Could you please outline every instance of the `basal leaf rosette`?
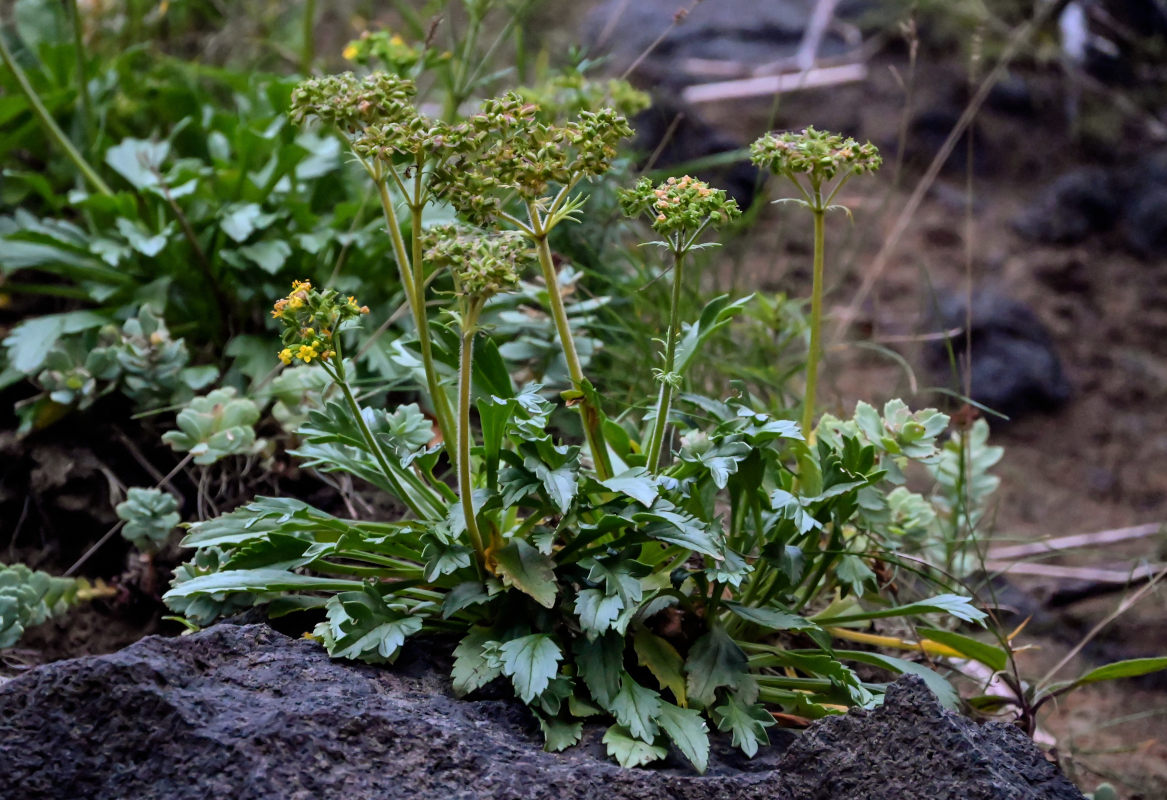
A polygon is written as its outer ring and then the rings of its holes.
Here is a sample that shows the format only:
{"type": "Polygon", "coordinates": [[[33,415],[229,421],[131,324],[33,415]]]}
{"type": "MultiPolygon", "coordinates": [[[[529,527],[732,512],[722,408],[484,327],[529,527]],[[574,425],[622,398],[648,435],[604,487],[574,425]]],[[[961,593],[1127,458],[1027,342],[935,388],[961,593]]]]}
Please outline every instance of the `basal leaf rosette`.
{"type": "Polygon", "coordinates": [[[808,175],[813,184],[831,180],[840,174],[858,175],[875,171],[883,163],[876,147],[869,142],[861,144],[854,139],[837,134],[809,127],[799,132],[768,133],[751,144],[751,159],[754,164],[775,174],[795,179],[799,175],[808,175]]]}
{"type": "Polygon", "coordinates": [[[342,324],[369,312],[368,307],[359,305],[353,296],[343,297],[333,289],[317,290],[307,281],[294,281],[291,293],[275,303],[272,314],[283,326],[282,340],[284,347],[277,355],[284,364],[291,364],[295,359],[309,364],[315,359],[327,360],[332,358],[336,351],[335,337],[342,324]]]}

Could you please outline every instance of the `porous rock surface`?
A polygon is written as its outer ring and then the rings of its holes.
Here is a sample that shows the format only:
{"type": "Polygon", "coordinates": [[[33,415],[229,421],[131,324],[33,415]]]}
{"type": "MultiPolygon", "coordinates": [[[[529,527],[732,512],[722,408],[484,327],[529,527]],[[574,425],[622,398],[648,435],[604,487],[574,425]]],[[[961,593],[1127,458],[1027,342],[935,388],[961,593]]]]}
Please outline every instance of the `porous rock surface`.
{"type": "Polygon", "coordinates": [[[290,639],[263,625],[220,625],[181,639],[150,637],[117,653],[49,664],[0,685],[0,798],[35,800],[133,798],[137,800],[280,800],[430,798],[437,800],[609,799],[614,800],[864,800],[1083,800],[1081,796],[1018,730],[1002,725],[978,726],[941,709],[920,680],[905,680],[891,688],[885,707],[818,722],[800,737],[776,730],[773,745],[749,762],[734,755],[724,741],[716,741],[708,774],[699,777],[675,757],[656,769],[623,770],[604,758],[599,729],[588,731],[583,745],[558,756],[542,752],[526,710],[507,699],[456,700],[448,691],[448,657],[415,647],[393,669],[334,663],[312,642],[290,639]]]}

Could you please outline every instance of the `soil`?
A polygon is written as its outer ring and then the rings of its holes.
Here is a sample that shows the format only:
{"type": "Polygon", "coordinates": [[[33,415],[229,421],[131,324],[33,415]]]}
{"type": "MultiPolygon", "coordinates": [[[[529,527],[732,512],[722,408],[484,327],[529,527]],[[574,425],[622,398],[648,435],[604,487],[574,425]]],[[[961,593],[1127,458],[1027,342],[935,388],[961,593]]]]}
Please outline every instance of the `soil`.
{"type": "MultiPolygon", "coordinates": [[[[936,292],[990,287],[1028,304],[1050,333],[1074,391],[1069,404],[1054,413],[994,424],[993,441],[1006,447],[1006,457],[995,471],[1003,480],[992,518],[992,542],[1003,543],[1167,521],[1167,259],[1138,257],[1125,247],[1117,231],[1092,236],[1074,245],[1034,244],[1013,228],[1049,182],[1077,165],[1130,166],[1151,146],[1139,118],[1127,119],[1110,141],[1074,136],[1062,111],[1068,87],[1056,70],[1032,68],[1018,71],[1031,99],[1025,114],[988,107],[978,115],[969,172],[964,144],[923,199],[846,334],[834,342],[823,371],[822,403],[844,413],[860,398],[875,403],[898,395],[916,406],[946,401],[926,388],[947,382],[926,369],[920,338],[934,331],[927,314],[936,292]],[[858,343],[871,340],[902,356],[912,371],[858,343]]],[[[883,173],[862,185],[857,180],[839,200],[854,212],[855,224],[832,220],[828,269],[834,285],[827,301],[835,319],[848,307],[918,182],[936,144],[922,127],[906,144],[904,165],[896,171],[894,156],[902,119],[923,109],[960,113],[967,78],[950,58],[915,65],[911,109],[906,109],[903,79],[913,74],[905,53],[891,53],[873,60],[867,83],[782,99],[774,125],[792,129],[809,123],[873,139],[889,156],[883,173]]],[[[1067,771],[1087,791],[1104,778],[1115,784],[1124,800],[1167,798],[1167,680],[1150,678],[1085,688],[1061,700],[1039,720],[1067,771]]],[[[129,613],[125,596],[93,605],[32,632],[7,659],[18,666],[77,655],[110,652],[149,633],[177,630],[159,622],[159,609],[129,613]]],[[[779,206],[764,209],[749,240],[726,250],[745,254],[723,280],[803,297],[809,287],[807,236],[779,206]]],[[[1157,588],[1105,630],[1059,677],[1066,677],[1112,658],[1163,654],[1167,635],[1167,588],[1157,588]]],[[[1069,606],[1039,632],[1018,639],[1035,647],[1018,657],[1022,674],[1039,678],[1134,589],[1069,606]]],[[[109,526],[106,518],[74,523],[69,547],[45,540],[11,520],[25,519],[19,507],[6,506],[0,544],[42,568],[61,571],[75,560],[78,541],[93,542],[109,526]]],[[[1126,565],[1167,560],[1167,538],[1162,534],[1095,551],[1079,552],[1053,563],[1126,565]]],[[[770,126],[771,101],[702,108],[704,117],[747,142],[770,126]]],[[[115,574],[123,562],[125,550],[115,546],[92,574],[115,574]]],[[[108,490],[90,475],[90,508],[106,508],[108,490]]],[[[1018,585],[1039,597],[1050,590],[1049,581],[1017,578],[1018,585]]],[[[1086,98],[1105,107],[1106,97],[1086,98]]]]}
{"type": "MultiPolygon", "coordinates": [[[[978,115],[972,175],[959,163],[945,169],[916,211],[847,334],[834,342],[826,364],[822,402],[839,414],[850,412],[858,398],[875,404],[899,396],[914,406],[952,403],[926,387],[948,385],[949,377],[928,372],[922,339],[936,331],[929,312],[937,293],[989,288],[1027,304],[1049,331],[1073,388],[1072,400],[1058,411],[993,424],[992,442],[1006,447],[1006,456],[994,472],[1003,479],[991,517],[990,543],[998,545],[1071,534],[1095,532],[1167,520],[1167,338],[1167,260],[1139,258],[1128,250],[1114,231],[1068,246],[1035,244],[1013,230],[1050,180],[1082,163],[1098,163],[1083,143],[1072,139],[1059,113],[1018,116],[985,109],[978,115]],[[903,357],[913,374],[887,356],[861,346],[873,341],[903,357]]],[[[1098,685],[1074,692],[1044,713],[1039,723],[1069,772],[1088,790],[1105,778],[1127,799],[1167,797],[1167,680],[1153,676],[1142,680],[1098,685]]],[[[878,251],[917,184],[930,154],[927,142],[907,140],[905,172],[897,180],[890,169],[863,187],[856,180],[839,199],[856,217],[851,230],[840,216],[828,231],[828,270],[835,278],[827,302],[836,321],[846,313],[878,251]]],[[[793,98],[780,112],[775,127],[832,126],[873,139],[887,153],[894,153],[905,97],[892,71],[907,72],[905,59],[889,55],[873,64],[869,82],[819,95],[793,98]]],[[[803,231],[791,231],[788,211],[771,206],[756,225],[762,245],[743,261],[735,281],[803,297],[809,291],[808,242],[803,231]]],[[[1163,655],[1167,635],[1167,589],[1159,587],[1110,626],[1057,676],[1063,680],[1110,659],[1163,655]]],[[[1018,657],[1023,676],[1039,677],[1135,589],[1067,607],[1040,634],[1020,637],[1035,649],[1018,657]]],[[[1047,563],[1132,568],[1140,562],[1162,563],[1167,555],[1167,530],[1156,535],[1098,550],[1079,551],[1047,563]]],[[[916,108],[951,106],[961,78],[942,63],[917,66],[916,108]]],[[[747,120],[744,142],[765,131],[770,104],[735,104],[733,109],[710,109],[708,119],[747,120]]],[[[1027,75],[1036,97],[1055,110],[1064,85],[1057,76],[1027,75]]],[[[1121,168],[1137,162],[1149,145],[1136,133],[1117,147],[1108,166],[1121,168]]],[[[1040,597],[1055,589],[1048,580],[1017,577],[1012,582],[1040,597]]]]}

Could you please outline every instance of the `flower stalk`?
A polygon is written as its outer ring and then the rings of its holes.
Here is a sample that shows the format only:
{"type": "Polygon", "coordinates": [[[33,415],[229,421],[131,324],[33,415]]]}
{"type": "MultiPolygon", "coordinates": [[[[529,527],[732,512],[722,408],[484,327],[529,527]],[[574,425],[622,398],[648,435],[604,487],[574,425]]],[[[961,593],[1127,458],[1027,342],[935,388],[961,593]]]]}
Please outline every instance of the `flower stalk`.
{"type": "Polygon", "coordinates": [[[875,171],[883,163],[877,149],[869,142],[862,145],[853,139],[809,127],[800,132],[773,133],[763,136],[751,145],[751,159],[754,164],[786,178],[793,184],[801,197],[775,202],[793,202],[811,210],[814,221],[814,239],[812,305],[804,402],[801,420],[802,432],[808,444],[813,444],[819,362],[821,357],[822,306],[824,285],[825,216],[828,211],[839,209],[850,213],[845,207],[832,205],[834,198],[850,177],[875,171]]]}
{"type": "Polygon", "coordinates": [[[689,251],[706,246],[698,243],[707,228],[725,225],[741,214],[736,202],[728,198],[723,190],[713,189],[703,182],[688,176],[671,177],[657,187],[648,178],[642,178],[632,189],[621,192],[620,203],[625,214],[632,217],[644,215],[648,217],[654,230],[665,238],[656,244],[669,250],[673,260],[673,276],[668,324],[663,357],[663,368],[657,371],[660,386],[654,420],[645,449],[647,470],[654,473],[659,470],[672,396],[684,376],[677,372],[676,349],[680,334],[680,308],[685,277],[684,264],[689,251]]]}

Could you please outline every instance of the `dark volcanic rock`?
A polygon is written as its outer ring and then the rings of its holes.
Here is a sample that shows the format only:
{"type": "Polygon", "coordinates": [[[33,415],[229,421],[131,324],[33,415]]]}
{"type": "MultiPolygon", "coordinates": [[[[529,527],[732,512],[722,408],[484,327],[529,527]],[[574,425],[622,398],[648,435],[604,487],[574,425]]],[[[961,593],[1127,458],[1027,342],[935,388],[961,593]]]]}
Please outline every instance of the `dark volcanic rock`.
{"type": "Polygon", "coordinates": [[[1066,244],[1078,242],[1095,233],[1106,231],[1113,227],[1120,212],[1119,194],[1110,175],[1103,169],[1096,167],[1082,167],[1063,174],[1045,189],[1020,218],[1016,225],[1018,231],[1028,238],[1041,242],[1066,244]]]}
{"type": "MultiPolygon", "coordinates": [[[[903,681],[884,708],[817,723],[783,755],[771,746],[750,762],[734,754],[718,739],[707,776],[698,776],[676,758],[655,769],[622,770],[604,757],[598,729],[589,731],[582,746],[556,756],[541,751],[527,711],[511,700],[458,701],[448,693],[448,657],[420,647],[408,649],[397,666],[385,669],[332,662],[315,643],[288,638],[262,625],[221,625],[182,639],[148,638],[118,653],[50,664],[0,685],[0,798],[35,800],[130,798],[134,800],[266,800],[525,799],[756,800],[1083,800],[1077,792],[1018,731],[1004,726],[978,726],[942,710],[919,680],[903,681]]],[[[792,734],[772,730],[771,738],[788,745],[792,734]]]]}
{"type": "MultiPolygon", "coordinates": [[[[1034,412],[1056,410],[1070,399],[1071,389],[1048,331],[1032,311],[1021,302],[994,292],[984,291],[974,295],[972,303],[971,394],[974,400],[1013,419],[1034,412]]],[[[966,324],[966,305],[964,296],[952,295],[940,299],[936,322],[942,330],[964,329],[966,324]]],[[[931,343],[927,353],[929,365],[938,376],[951,375],[948,352],[945,341],[931,343]]],[[[963,369],[967,341],[963,332],[951,340],[952,349],[963,369]]]]}
{"type": "Polygon", "coordinates": [[[980,726],[941,707],[920,678],[907,677],[889,687],[884,706],[872,711],[854,710],[844,716],[826,719],[809,728],[789,749],[780,764],[787,789],[797,798],[846,798],[850,800],[884,800],[913,798],[943,800],[1082,800],[1082,794],[1039,752],[1018,728],[997,722],[980,726]]]}

